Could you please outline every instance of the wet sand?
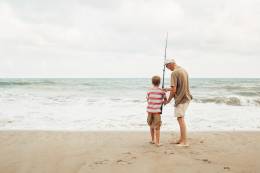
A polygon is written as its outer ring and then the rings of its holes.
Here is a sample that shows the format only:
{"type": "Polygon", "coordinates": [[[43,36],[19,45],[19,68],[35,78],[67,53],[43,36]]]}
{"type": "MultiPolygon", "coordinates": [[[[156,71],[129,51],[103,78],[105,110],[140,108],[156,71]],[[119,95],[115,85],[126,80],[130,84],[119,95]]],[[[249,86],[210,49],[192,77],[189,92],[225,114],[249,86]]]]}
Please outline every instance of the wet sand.
{"type": "Polygon", "coordinates": [[[149,132],[97,132],[33,131],[0,131],[0,173],[97,173],[109,172],[120,173],[128,173],[136,172],[140,173],[175,172],[190,172],[194,173],[199,172],[215,173],[230,172],[252,173],[260,172],[260,132],[195,132],[189,133],[189,139],[190,147],[186,148],[181,148],[169,143],[178,138],[177,133],[163,132],[161,135],[163,146],[157,147],[149,143],[149,132]]]}

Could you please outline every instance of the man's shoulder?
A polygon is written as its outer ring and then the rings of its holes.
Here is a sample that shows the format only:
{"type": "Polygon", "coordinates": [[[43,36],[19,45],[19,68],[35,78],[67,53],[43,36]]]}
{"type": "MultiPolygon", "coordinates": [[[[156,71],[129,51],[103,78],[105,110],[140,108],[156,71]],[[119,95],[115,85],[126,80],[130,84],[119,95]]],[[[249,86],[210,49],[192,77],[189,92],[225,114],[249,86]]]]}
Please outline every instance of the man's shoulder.
{"type": "Polygon", "coordinates": [[[177,69],[173,71],[175,75],[186,75],[189,73],[186,71],[187,70],[181,67],[180,67],[178,68],[177,69]]]}
{"type": "Polygon", "coordinates": [[[177,75],[184,70],[182,67],[178,66],[178,69],[177,67],[174,71],[173,70],[171,75],[177,75]]]}

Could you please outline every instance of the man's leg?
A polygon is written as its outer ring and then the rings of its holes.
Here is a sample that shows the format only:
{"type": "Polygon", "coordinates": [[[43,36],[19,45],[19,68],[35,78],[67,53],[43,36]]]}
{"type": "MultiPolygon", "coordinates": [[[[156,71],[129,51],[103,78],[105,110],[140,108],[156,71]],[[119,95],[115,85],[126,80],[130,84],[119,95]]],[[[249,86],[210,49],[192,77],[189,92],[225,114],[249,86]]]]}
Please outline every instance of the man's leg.
{"type": "Polygon", "coordinates": [[[186,142],[186,126],[185,122],[184,117],[178,117],[177,119],[179,124],[180,130],[180,138],[179,143],[182,144],[186,144],[187,140],[186,142]]]}

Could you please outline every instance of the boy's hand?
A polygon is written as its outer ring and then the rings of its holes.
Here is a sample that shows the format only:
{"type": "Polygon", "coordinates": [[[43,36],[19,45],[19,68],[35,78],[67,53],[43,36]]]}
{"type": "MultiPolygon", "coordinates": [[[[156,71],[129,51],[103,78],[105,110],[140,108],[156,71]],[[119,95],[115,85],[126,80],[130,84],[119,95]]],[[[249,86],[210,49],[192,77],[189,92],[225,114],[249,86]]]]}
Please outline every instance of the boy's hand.
{"type": "Polygon", "coordinates": [[[164,88],[163,91],[166,92],[170,90],[168,88],[164,88]]]}

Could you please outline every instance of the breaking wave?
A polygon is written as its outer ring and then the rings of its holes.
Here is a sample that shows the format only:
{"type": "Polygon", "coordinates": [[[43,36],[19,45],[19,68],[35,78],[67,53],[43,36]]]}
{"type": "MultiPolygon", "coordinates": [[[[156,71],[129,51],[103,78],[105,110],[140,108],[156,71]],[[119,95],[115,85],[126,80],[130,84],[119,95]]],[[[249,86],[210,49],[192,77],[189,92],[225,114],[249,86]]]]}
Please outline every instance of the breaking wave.
{"type": "Polygon", "coordinates": [[[209,103],[222,104],[234,106],[260,106],[260,99],[258,98],[247,98],[231,97],[214,97],[210,98],[195,98],[193,101],[197,103],[209,103]]]}

